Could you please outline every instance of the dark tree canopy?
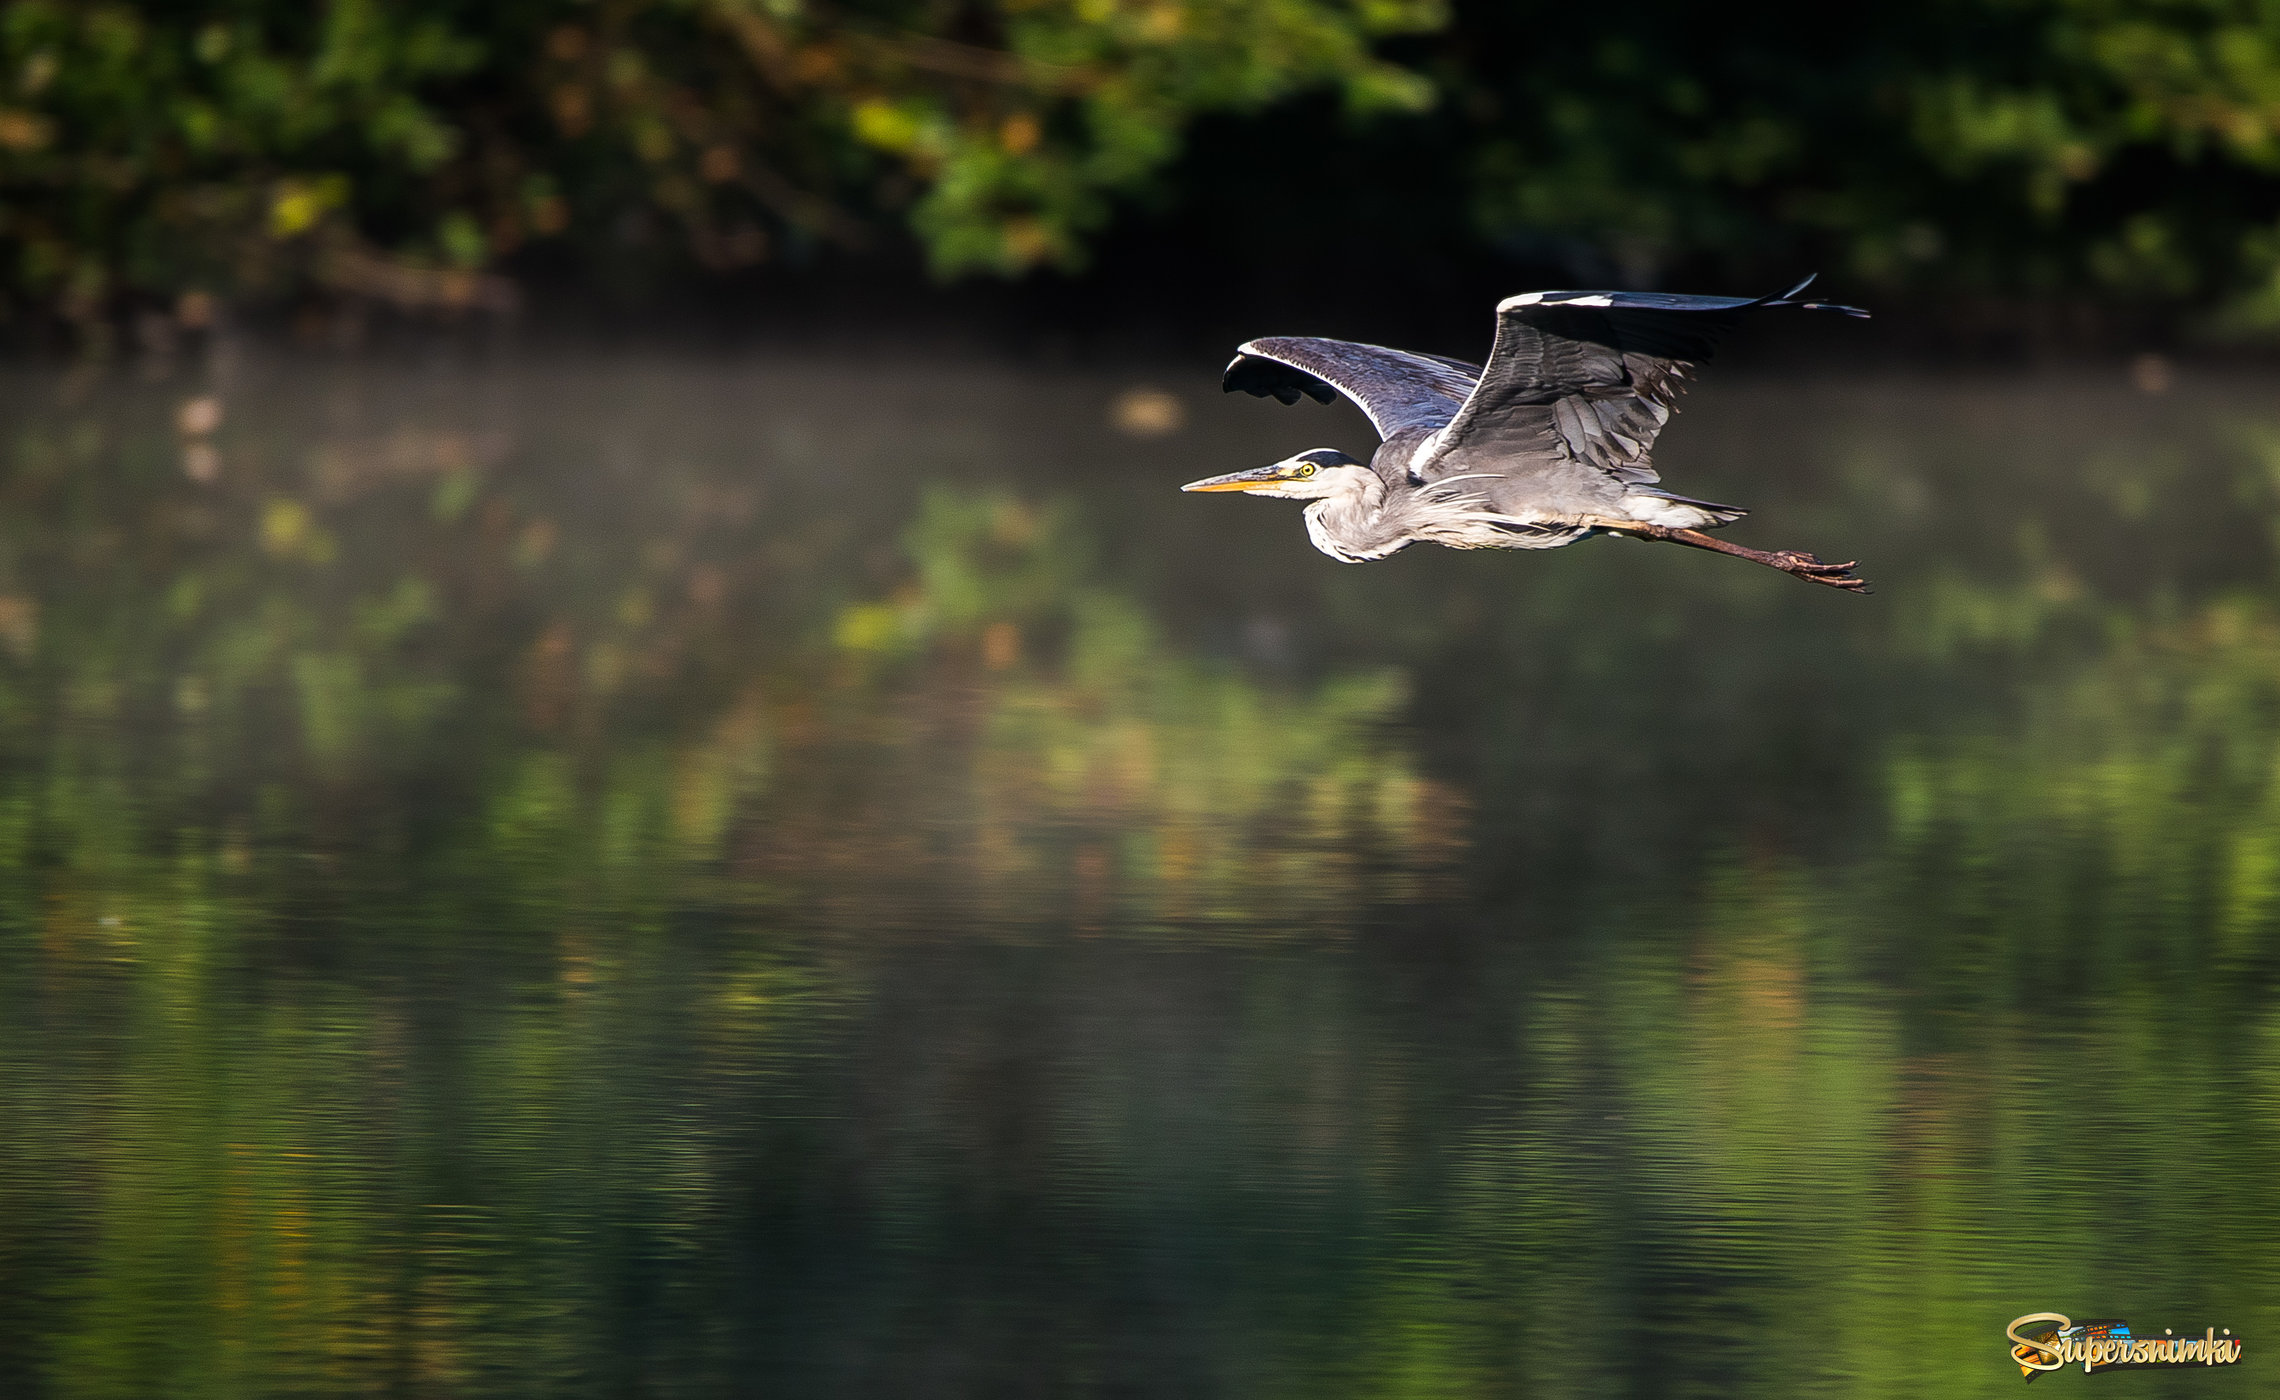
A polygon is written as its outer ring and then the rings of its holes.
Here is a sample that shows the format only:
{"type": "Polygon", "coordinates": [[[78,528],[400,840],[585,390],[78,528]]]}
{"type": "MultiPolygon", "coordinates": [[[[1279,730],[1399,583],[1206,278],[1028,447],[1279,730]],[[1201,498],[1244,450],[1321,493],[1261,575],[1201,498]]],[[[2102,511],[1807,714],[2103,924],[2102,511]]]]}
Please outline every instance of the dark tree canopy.
{"type": "Polygon", "coordinates": [[[1392,237],[1493,248],[1649,286],[1681,267],[1757,277],[1816,265],[1864,296],[1881,288],[2160,309],[2236,335],[2280,328],[2280,0],[1926,0],[1838,7],[1801,24],[1776,11],[1651,0],[1617,9],[1408,0],[909,0],[582,0],[127,3],[15,0],[0,17],[0,269],[6,306],[93,323],[131,306],[168,307],[315,290],[446,307],[498,298],[525,250],[553,245],[575,256],[646,259],[698,276],[831,247],[873,256],[909,239],[942,276],[1074,267],[1134,197],[1179,198],[1182,147],[1199,119],[1256,123],[1303,93],[1338,95],[1302,143],[1232,140],[1250,179],[1303,205],[1365,145],[1436,197],[1383,222],[1392,237]]]}

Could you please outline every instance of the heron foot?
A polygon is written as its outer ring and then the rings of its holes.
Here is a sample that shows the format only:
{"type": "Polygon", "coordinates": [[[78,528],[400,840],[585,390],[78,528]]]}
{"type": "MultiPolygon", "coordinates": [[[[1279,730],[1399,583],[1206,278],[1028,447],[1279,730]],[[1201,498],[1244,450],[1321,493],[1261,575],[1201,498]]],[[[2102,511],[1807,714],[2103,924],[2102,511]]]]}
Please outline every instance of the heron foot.
{"type": "Polygon", "coordinates": [[[1851,591],[1868,591],[1868,581],[1853,575],[1852,570],[1857,567],[1857,560],[1838,563],[1822,561],[1812,554],[1793,551],[1775,551],[1766,556],[1763,562],[1801,579],[1851,591]]]}

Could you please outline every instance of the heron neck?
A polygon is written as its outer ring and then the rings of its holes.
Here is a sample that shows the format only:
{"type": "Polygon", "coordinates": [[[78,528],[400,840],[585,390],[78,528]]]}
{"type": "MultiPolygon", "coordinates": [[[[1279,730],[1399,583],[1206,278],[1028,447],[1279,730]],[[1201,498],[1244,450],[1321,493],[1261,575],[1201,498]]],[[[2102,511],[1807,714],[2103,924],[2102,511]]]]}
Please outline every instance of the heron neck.
{"type": "Polygon", "coordinates": [[[1400,546],[1397,538],[1384,529],[1385,486],[1374,474],[1359,489],[1319,500],[1309,505],[1303,514],[1311,542],[1324,553],[1343,562],[1360,562],[1384,557],[1400,546]]]}

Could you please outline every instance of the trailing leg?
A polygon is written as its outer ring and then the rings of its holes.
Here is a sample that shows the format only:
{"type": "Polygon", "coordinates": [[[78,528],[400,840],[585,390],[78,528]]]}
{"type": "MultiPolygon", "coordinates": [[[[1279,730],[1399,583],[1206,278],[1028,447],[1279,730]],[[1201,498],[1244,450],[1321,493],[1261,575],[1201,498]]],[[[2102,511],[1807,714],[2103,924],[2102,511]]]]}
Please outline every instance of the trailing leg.
{"type": "Polygon", "coordinates": [[[1582,523],[1604,530],[1630,534],[1641,538],[1665,541],[1728,555],[1773,568],[1805,580],[1850,591],[1866,591],[1868,582],[1851,574],[1857,562],[1827,563],[1810,554],[1792,551],[1762,551],[1731,544],[1700,531],[1601,517],[1587,517],[1582,523]]]}

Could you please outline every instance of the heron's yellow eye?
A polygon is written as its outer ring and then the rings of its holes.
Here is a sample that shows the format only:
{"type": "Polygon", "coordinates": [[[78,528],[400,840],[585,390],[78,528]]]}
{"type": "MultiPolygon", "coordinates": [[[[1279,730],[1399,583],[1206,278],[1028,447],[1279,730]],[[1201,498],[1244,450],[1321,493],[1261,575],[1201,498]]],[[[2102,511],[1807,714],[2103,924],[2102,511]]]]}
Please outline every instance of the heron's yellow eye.
{"type": "Polygon", "coordinates": [[[1314,464],[1309,463],[1301,466],[1297,474],[1300,478],[1310,478],[1316,474],[1317,469],[1314,464]]]}

